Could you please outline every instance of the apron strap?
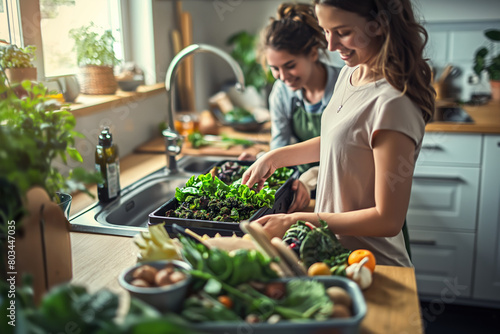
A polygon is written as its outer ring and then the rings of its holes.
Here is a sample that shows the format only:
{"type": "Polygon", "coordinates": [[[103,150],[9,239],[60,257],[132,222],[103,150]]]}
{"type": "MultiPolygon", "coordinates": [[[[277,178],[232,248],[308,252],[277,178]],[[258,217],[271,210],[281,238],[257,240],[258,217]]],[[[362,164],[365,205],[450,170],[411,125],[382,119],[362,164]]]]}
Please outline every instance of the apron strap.
{"type": "MultiPolygon", "coordinates": [[[[292,132],[296,139],[301,142],[319,136],[321,132],[321,120],[322,114],[320,113],[317,114],[309,113],[306,111],[302,100],[295,96],[292,99],[292,132]]],[[[312,164],[306,164],[298,166],[299,171],[302,173],[314,166],[320,165],[317,163],[312,164]]]]}

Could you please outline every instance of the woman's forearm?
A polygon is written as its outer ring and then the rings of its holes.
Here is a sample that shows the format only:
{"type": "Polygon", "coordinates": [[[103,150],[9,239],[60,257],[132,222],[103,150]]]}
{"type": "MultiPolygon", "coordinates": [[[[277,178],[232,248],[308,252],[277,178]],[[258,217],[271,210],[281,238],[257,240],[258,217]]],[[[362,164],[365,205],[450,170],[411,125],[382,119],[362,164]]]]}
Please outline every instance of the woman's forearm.
{"type": "Polygon", "coordinates": [[[397,235],[401,230],[405,219],[400,219],[396,216],[390,217],[379,212],[376,207],[341,213],[325,213],[298,212],[291,214],[294,216],[293,220],[302,220],[310,222],[316,226],[320,226],[319,219],[325,220],[330,230],[336,234],[354,236],[383,237],[391,237],[397,235]]]}
{"type": "Polygon", "coordinates": [[[273,160],[273,165],[277,168],[288,166],[293,166],[302,164],[311,163],[319,161],[320,153],[320,137],[316,137],[309,140],[295,144],[283,147],[273,150],[266,154],[267,158],[273,160]]]}

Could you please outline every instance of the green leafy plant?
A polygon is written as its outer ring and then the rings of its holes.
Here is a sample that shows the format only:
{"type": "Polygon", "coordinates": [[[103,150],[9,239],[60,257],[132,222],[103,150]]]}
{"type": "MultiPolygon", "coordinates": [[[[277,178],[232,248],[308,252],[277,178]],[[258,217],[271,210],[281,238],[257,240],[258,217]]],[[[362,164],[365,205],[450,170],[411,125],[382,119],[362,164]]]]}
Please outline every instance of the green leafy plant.
{"type": "Polygon", "coordinates": [[[227,40],[226,44],[234,47],[230,54],[239,64],[243,72],[246,85],[255,87],[259,91],[268,84],[272,84],[275,80],[270,71],[265,71],[258,61],[256,49],[257,45],[257,36],[249,33],[246,31],[241,31],[230,36],[227,40]]]}
{"type": "Polygon", "coordinates": [[[21,86],[26,95],[19,97],[19,86],[10,87],[6,84],[4,73],[0,72],[0,123],[0,175],[6,180],[6,184],[11,182],[17,189],[22,198],[32,186],[40,186],[45,189],[54,201],[58,201],[57,192],[71,192],[79,190],[91,195],[85,187],[85,183],[98,183],[102,177],[96,172],[89,173],[82,167],[78,167],[71,170],[68,175],[63,175],[56,167],[54,163],[58,157],[64,164],[68,164],[68,157],[78,162],[83,162],[82,156],[75,147],[75,138],[84,136],[74,130],[76,120],[67,107],[63,107],[56,101],[48,97],[48,89],[41,83],[36,84],[29,81],[24,81],[21,86]]]}
{"type": "Polygon", "coordinates": [[[0,316],[4,319],[0,324],[0,333],[71,333],[102,334],[153,333],[194,333],[187,326],[186,322],[174,314],[162,314],[152,307],[132,297],[127,313],[118,321],[119,295],[104,289],[90,294],[85,287],[68,284],[57,285],[49,291],[38,306],[34,303],[31,277],[25,276],[23,280],[23,285],[15,288],[15,299],[11,298],[12,291],[5,280],[0,281],[0,316]],[[15,321],[11,320],[9,309],[11,300],[15,300],[15,321]]]}
{"type": "Polygon", "coordinates": [[[492,29],[484,31],[484,34],[491,43],[489,48],[490,50],[486,47],[482,47],[476,51],[473,68],[476,74],[480,75],[483,70],[486,70],[489,75],[490,80],[500,80],[500,53],[496,55],[491,55],[491,57],[487,57],[491,50],[493,50],[493,42],[500,42],[500,30],[492,29]]]}
{"type": "Polygon", "coordinates": [[[36,47],[32,45],[22,48],[17,47],[19,46],[9,44],[1,43],[0,46],[0,66],[5,69],[8,68],[29,68],[34,67],[32,62],[34,61],[35,55],[36,47]]]}
{"type": "Polygon", "coordinates": [[[113,44],[115,40],[110,29],[103,32],[100,32],[98,27],[92,22],[89,25],[78,28],[71,29],[69,32],[69,36],[75,40],[74,50],[77,52],[77,62],[79,66],[93,65],[98,66],[112,66],[118,62],[113,48],[113,44]]]}

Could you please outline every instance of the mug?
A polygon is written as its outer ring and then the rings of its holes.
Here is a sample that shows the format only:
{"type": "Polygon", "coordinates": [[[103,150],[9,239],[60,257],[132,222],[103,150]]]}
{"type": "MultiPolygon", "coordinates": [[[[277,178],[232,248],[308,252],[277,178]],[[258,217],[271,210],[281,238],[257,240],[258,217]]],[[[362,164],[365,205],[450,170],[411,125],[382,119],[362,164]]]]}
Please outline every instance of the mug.
{"type": "Polygon", "coordinates": [[[66,102],[74,102],[80,93],[80,86],[75,75],[68,75],[66,76],[62,76],[60,77],[56,80],[66,102]]]}

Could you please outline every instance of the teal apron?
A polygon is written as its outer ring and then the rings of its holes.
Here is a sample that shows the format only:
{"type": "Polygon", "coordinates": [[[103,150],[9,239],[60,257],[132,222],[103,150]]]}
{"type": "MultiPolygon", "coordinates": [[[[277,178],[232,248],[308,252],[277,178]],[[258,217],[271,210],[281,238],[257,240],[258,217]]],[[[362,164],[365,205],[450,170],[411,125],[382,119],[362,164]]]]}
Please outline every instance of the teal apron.
{"type": "MultiPolygon", "coordinates": [[[[301,142],[320,136],[321,128],[321,119],[322,115],[321,113],[315,114],[309,113],[306,111],[302,101],[296,97],[293,97],[292,102],[292,132],[299,142],[301,142]]],[[[313,166],[318,166],[320,163],[314,163],[310,164],[305,164],[297,166],[301,174],[313,166]]]]}

